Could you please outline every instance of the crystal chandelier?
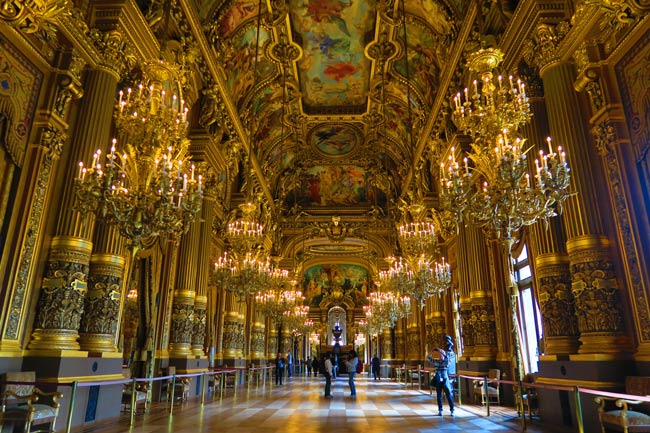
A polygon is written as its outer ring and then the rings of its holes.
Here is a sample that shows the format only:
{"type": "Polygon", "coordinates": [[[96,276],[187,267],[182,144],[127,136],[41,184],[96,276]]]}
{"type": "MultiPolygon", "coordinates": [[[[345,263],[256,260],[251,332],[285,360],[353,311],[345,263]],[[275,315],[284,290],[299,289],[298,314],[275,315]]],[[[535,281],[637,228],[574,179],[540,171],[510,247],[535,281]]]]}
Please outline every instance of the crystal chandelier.
{"type": "Polygon", "coordinates": [[[437,240],[437,235],[432,220],[426,217],[427,209],[425,205],[421,203],[412,203],[403,207],[403,216],[402,221],[397,228],[399,242],[403,252],[407,255],[418,255],[426,253],[436,248],[437,240]]]}
{"type": "Polygon", "coordinates": [[[202,177],[196,173],[195,166],[188,162],[187,111],[182,98],[178,69],[162,61],[145,65],[143,73],[144,81],[135,88],[119,92],[119,99],[114,115],[118,135],[124,143],[123,150],[118,150],[117,139],[113,139],[108,153],[97,150],[90,165],[80,162],[78,175],[75,184],[76,201],[75,208],[81,212],[92,212],[101,220],[117,227],[120,233],[128,239],[132,247],[137,249],[146,241],[155,237],[178,237],[186,231],[200,209],[202,201],[202,177]]]}
{"type": "Polygon", "coordinates": [[[256,218],[257,206],[249,201],[238,206],[241,211],[241,216],[228,224],[226,236],[232,248],[239,252],[247,252],[252,250],[255,246],[263,243],[264,237],[264,230],[263,225],[258,222],[256,218]]]}
{"type": "Polygon", "coordinates": [[[369,306],[364,306],[367,321],[375,320],[373,324],[377,329],[390,328],[400,319],[406,317],[409,313],[411,308],[409,296],[401,296],[392,292],[382,291],[378,291],[369,293],[369,306]]]}
{"type": "Polygon", "coordinates": [[[481,50],[469,58],[470,69],[481,74],[482,86],[479,90],[476,85],[473,94],[468,96],[468,90],[464,89],[465,99],[458,95],[454,98],[453,119],[457,126],[473,138],[470,154],[463,159],[462,167],[456,160],[455,150],[452,146],[448,162],[442,162],[440,167],[441,189],[441,204],[445,210],[455,214],[458,224],[462,221],[474,223],[497,235],[506,251],[509,279],[510,316],[512,344],[515,361],[515,376],[518,381],[523,379],[523,368],[517,312],[518,290],[514,277],[512,250],[517,232],[523,227],[556,215],[556,209],[561,212],[563,203],[569,195],[570,171],[561,145],[554,150],[550,138],[546,139],[549,153],[540,150],[535,162],[535,173],[530,173],[527,154],[530,149],[525,147],[525,140],[516,133],[517,128],[530,120],[530,110],[525,91],[525,85],[519,80],[508,79],[507,85],[500,76],[494,84],[492,70],[498,66],[503,56],[497,49],[481,50]]]}
{"type": "Polygon", "coordinates": [[[381,287],[389,287],[405,296],[410,297],[420,308],[424,307],[426,300],[435,295],[440,295],[446,291],[449,287],[451,282],[451,274],[450,267],[443,257],[440,263],[436,261],[430,256],[423,253],[419,255],[410,255],[405,258],[400,258],[390,257],[386,259],[389,263],[389,270],[380,272],[381,287]]]}
{"type": "Polygon", "coordinates": [[[255,297],[256,306],[265,316],[269,317],[279,324],[293,312],[297,306],[301,306],[305,299],[301,291],[293,290],[286,290],[281,286],[275,286],[258,292],[255,297]]]}
{"type": "Polygon", "coordinates": [[[498,74],[495,80],[495,70],[503,59],[503,54],[499,49],[489,48],[480,50],[468,56],[468,66],[471,71],[478,74],[478,78],[472,81],[471,89],[465,88],[453,98],[452,118],[457,127],[479,140],[484,139],[488,140],[504,129],[515,129],[529,121],[531,116],[530,107],[525,91],[525,85],[521,80],[510,75],[506,77],[498,74]]]}
{"type": "Polygon", "coordinates": [[[257,254],[253,252],[248,252],[241,255],[235,252],[229,254],[227,252],[215,262],[214,276],[218,285],[222,288],[233,293],[241,300],[262,290],[265,290],[269,285],[271,273],[270,262],[259,258],[257,254]]]}

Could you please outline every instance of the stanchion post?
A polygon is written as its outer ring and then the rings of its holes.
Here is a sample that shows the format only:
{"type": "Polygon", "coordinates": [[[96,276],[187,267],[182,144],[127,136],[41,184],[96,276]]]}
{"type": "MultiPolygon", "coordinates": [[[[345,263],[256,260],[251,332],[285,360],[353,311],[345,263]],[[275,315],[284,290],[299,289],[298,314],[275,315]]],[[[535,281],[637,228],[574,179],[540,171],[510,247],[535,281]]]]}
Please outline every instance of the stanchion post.
{"type": "Polygon", "coordinates": [[[201,401],[201,406],[204,406],[205,402],[205,395],[207,379],[207,375],[204,373],[202,373],[201,376],[199,376],[202,382],[201,391],[201,398],[200,403],[201,401]]]}
{"type": "Polygon", "coordinates": [[[488,418],[490,415],[490,401],[488,391],[488,377],[484,375],[483,386],[483,392],[482,399],[485,403],[486,407],[486,411],[488,418]]]}
{"type": "Polygon", "coordinates": [[[523,400],[524,396],[524,390],[523,385],[521,380],[519,380],[518,383],[518,388],[519,397],[517,402],[518,410],[520,413],[521,419],[522,431],[526,431],[527,430],[527,426],[523,400]]]}
{"type": "Polygon", "coordinates": [[[458,398],[458,405],[462,405],[462,390],[461,377],[459,374],[456,378],[457,382],[458,398]]]}
{"type": "Polygon", "coordinates": [[[176,380],[176,376],[175,373],[172,377],[171,390],[170,394],[171,396],[170,401],[171,399],[170,408],[170,417],[173,413],[174,404],[175,394],[175,388],[176,380]]]}
{"type": "Polygon", "coordinates": [[[130,423],[131,427],[134,423],[135,415],[135,407],[137,395],[137,382],[135,376],[132,380],[131,389],[131,396],[130,417],[130,423]]]}
{"type": "Polygon", "coordinates": [[[578,433],[584,433],[584,426],[582,412],[580,394],[579,388],[578,386],[574,386],[574,395],[576,411],[576,415],[578,426],[578,433]]]}
{"type": "Polygon", "coordinates": [[[72,384],[70,400],[70,404],[68,413],[66,429],[66,433],[70,433],[71,432],[73,412],[75,403],[77,387],[78,383],[79,382],[75,381],[72,384]]]}

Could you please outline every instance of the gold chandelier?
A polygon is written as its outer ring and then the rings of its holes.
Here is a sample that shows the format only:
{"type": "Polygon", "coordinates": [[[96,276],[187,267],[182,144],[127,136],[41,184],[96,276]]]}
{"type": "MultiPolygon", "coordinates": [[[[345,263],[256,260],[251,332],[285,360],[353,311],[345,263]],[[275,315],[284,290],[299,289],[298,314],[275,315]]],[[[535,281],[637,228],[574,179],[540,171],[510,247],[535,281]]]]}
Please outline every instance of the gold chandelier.
{"type": "Polygon", "coordinates": [[[464,90],[464,101],[458,94],[454,99],[453,119],[457,126],[473,138],[470,155],[464,158],[462,167],[456,160],[455,150],[452,146],[448,161],[441,163],[440,171],[441,185],[441,203],[444,209],[455,214],[458,224],[462,221],[475,223],[490,232],[495,232],[506,251],[509,276],[508,288],[510,301],[511,333],[515,363],[515,376],[518,381],[523,379],[523,368],[517,311],[518,288],[514,278],[512,249],[517,232],[523,227],[556,215],[556,209],[561,212],[563,203],[569,195],[570,171],[561,145],[554,151],[550,138],[547,139],[549,154],[540,151],[535,163],[535,173],[530,174],[527,158],[529,148],[525,148],[525,140],[516,133],[517,128],[530,120],[530,110],[525,91],[525,85],[519,80],[508,79],[507,85],[500,76],[496,86],[492,79],[495,69],[504,56],[496,49],[480,50],[468,60],[470,69],[481,74],[482,88],[475,87],[473,94],[468,97],[468,89],[464,90]]]}
{"type": "Polygon", "coordinates": [[[202,199],[202,177],[197,173],[194,165],[188,162],[187,109],[182,98],[178,69],[161,61],[145,65],[143,72],[144,81],[134,88],[119,92],[119,99],[114,115],[118,135],[124,143],[123,150],[118,150],[117,139],[113,139],[109,152],[97,150],[90,165],[79,162],[79,171],[75,184],[76,201],[75,208],[81,212],[92,212],[101,220],[117,227],[120,233],[128,239],[132,247],[138,249],[147,239],[170,236],[175,239],[187,231],[201,207],[202,199]],[[169,95],[165,88],[171,89],[169,95]]]}
{"type": "Polygon", "coordinates": [[[258,292],[255,297],[256,307],[266,316],[274,320],[278,324],[282,324],[284,318],[289,319],[291,314],[297,306],[301,306],[305,299],[301,291],[295,290],[286,290],[281,286],[272,286],[271,288],[264,290],[258,292]]]}

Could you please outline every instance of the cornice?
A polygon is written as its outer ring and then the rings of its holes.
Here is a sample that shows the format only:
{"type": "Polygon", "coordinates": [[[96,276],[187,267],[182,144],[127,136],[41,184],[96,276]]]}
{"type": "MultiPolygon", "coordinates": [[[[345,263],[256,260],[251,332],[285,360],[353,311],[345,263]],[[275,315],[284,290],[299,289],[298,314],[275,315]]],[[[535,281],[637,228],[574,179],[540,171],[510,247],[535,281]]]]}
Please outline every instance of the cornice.
{"type": "Polygon", "coordinates": [[[539,1],[530,1],[520,2],[501,39],[500,47],[504,54],[504,60],[502,64],[504,70],[514,70],[521,57],[521,50],[526,41],[531,35],[540,21],[549,22],[557,22],[564,19],[568,19],[567,0],[548,0],[543,2],[539,1]]]}
{"type": "Polygon", "coordinates": [[[158,59],[160,54],[160,46],[148,23],[136,4],[133,0],[115,0],[111,2],[93,2],[91,6],[92,26],[102,30],[107,30],[117,28],[124,31],[129,45],[139,60],[144,61],[158,59]]]}
{"type": "Polygon", "coordinates": [[[275,208],[273,196],[264,177],[262,169],[256,156],[251,150],[251,143],[239,118],[237,111],[225,90],[227,87],[225,81],[225,75],[223,71],[215,62],[215,57],[202,31],[202,27],[193,5],[187,0],[180,0],[181,7],[185,16],[187,23],[195,37],[197,44],[209,71],[216,83],[222,100],[239,138],[242,143],[244,143],[254,171],[265,196],[266,196],[271,212],[275,213],[275,208]]]}

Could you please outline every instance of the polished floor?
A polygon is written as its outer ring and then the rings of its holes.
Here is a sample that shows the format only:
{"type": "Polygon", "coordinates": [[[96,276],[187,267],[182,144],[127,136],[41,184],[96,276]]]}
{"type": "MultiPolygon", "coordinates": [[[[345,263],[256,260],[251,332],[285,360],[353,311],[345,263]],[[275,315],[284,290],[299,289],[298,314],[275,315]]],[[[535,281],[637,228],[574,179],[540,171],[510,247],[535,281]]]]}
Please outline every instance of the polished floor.
{"type": "MultiPolygon", "coordinates": [[[[333,380],[332,399],[323,398],[324,379],[317,377],[295,377],[285,381],[283,385],[248,390],[244,387],[239,387],[236,393],[231,389],[220,399],[207,401],[203,409],[197,401],[190,401],[174,408],[174,414],[170,418],[164,406],[152,406],[146,415],[138,415],[133,427],[129,426],[127,416],[118,422],[81,429],[85,433],[119,433],[123,432],[146,433],[163,432],[186,433],[220,432],[237,433],[268,433],[272,432],[295,433],[319,433],[323,432],[368,433],[394,432],[399,433],[451,432],[462,433],[497,432],[517,432],[522,430],[519,419],[513,410],[495,407],[491,417],[485,417],[485,410],[477,406],[457,406],[454,417],[450,416],[448,408],[445,404],[443,417],[438,417],[435,396],[389,380],[373,381],[361,376],[356,378],[357,398],[351,399],[346,375],[333,380]]],[[[537,423],[529,426],[527,431],[531,433],[552,432],[537,423]]]]}

